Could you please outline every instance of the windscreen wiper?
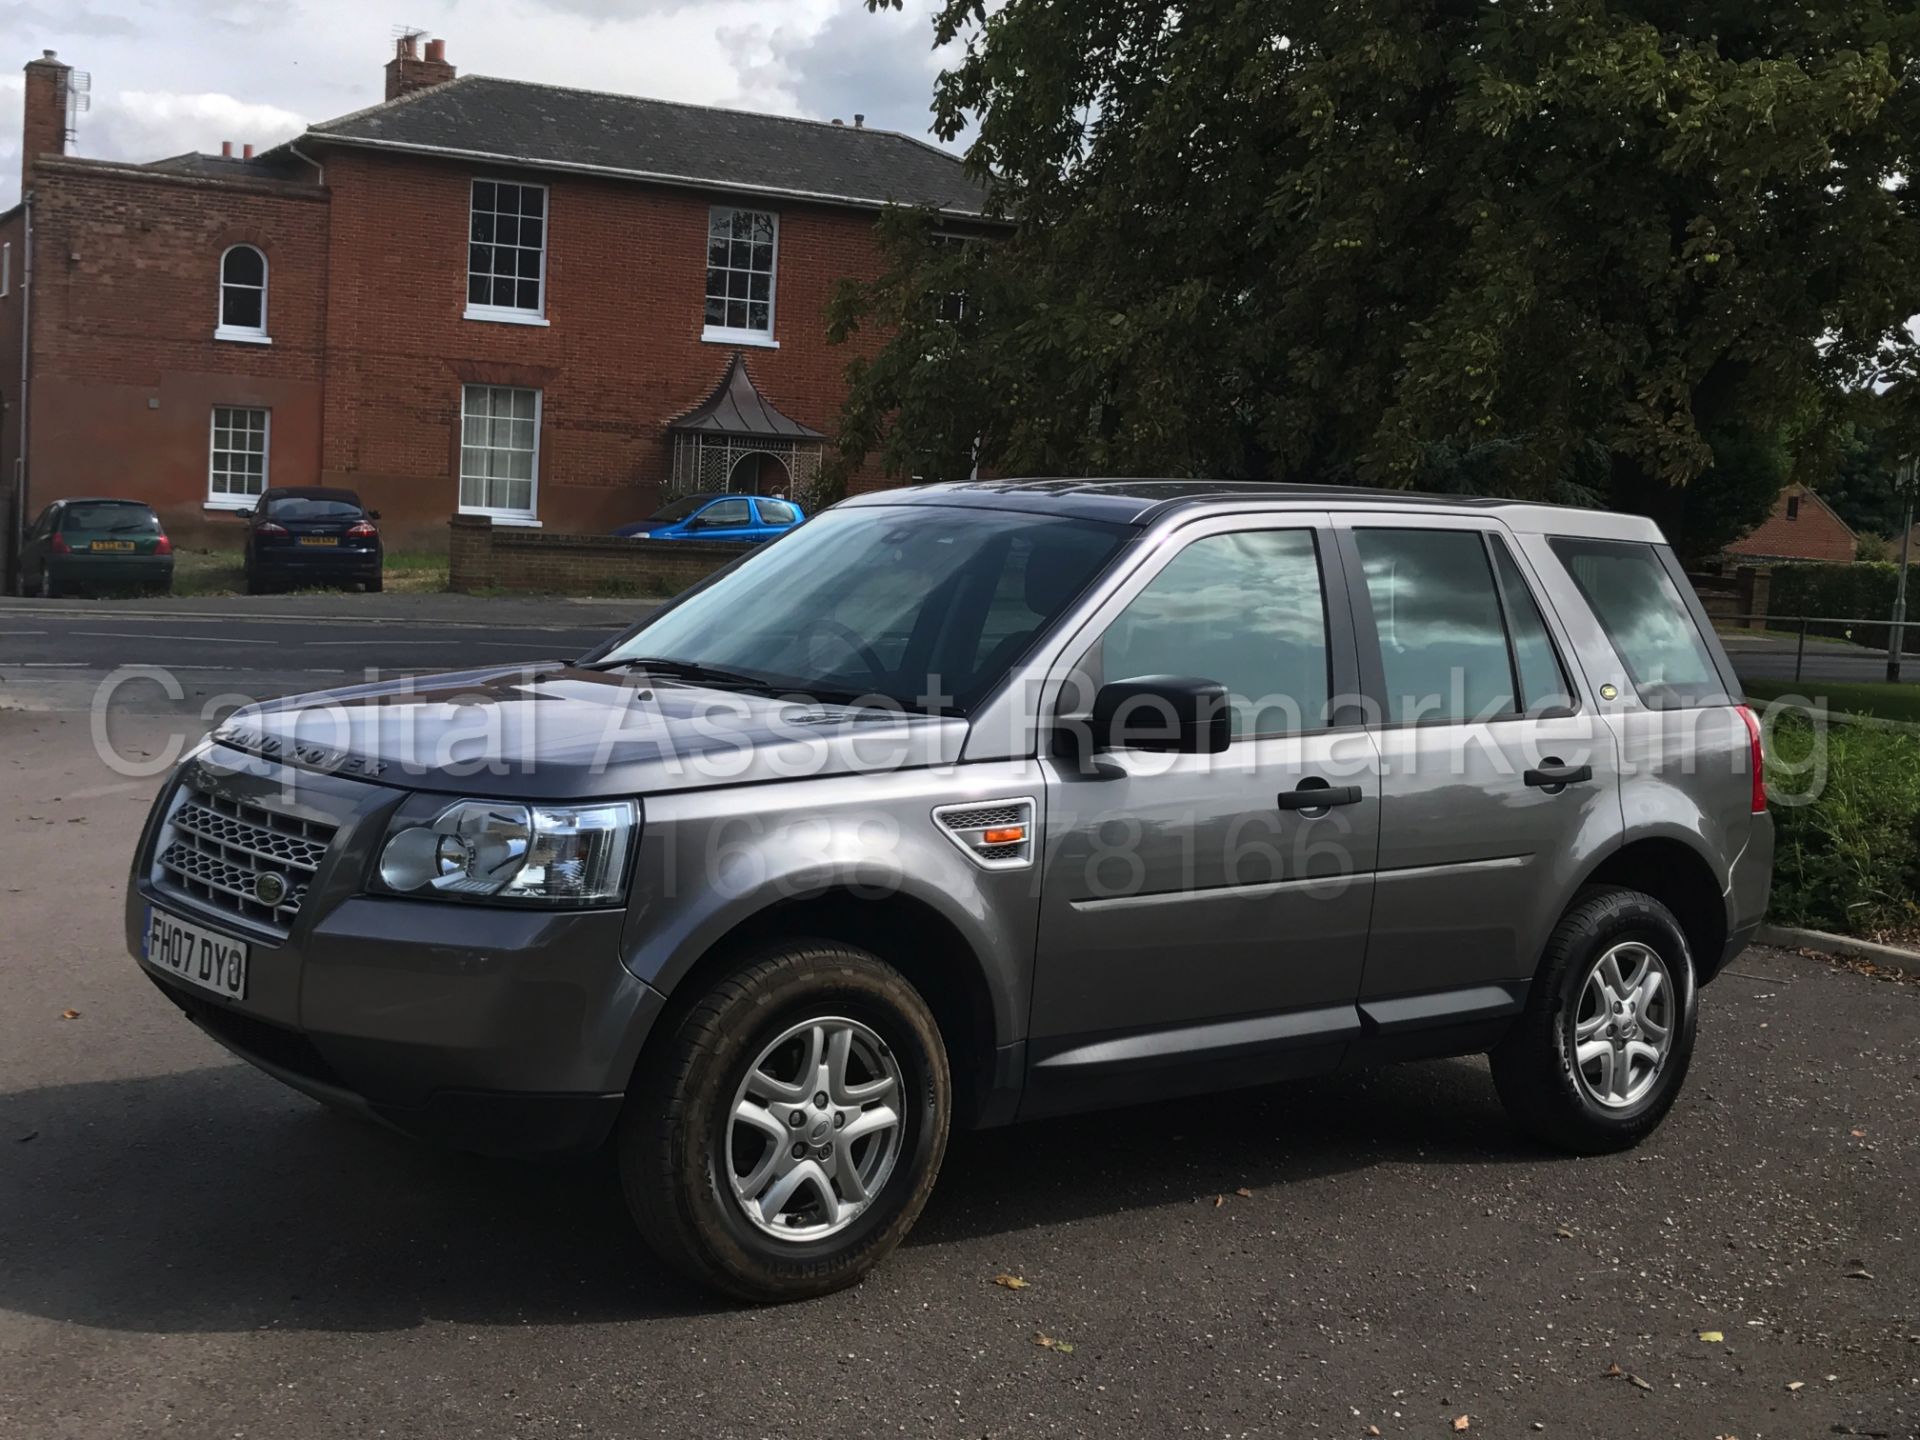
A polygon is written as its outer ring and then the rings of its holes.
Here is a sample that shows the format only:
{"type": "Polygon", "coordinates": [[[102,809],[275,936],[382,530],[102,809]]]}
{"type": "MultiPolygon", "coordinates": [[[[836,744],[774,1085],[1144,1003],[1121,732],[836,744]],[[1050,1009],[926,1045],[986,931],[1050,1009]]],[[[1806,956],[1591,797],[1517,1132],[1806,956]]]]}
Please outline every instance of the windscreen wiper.
{"type": "Polygon", "coordinates": [[[612,661],[599,662],[583,668],[599,670],[633,669],[668,678],[721,687],[763,690],[778,687],[766,678],[754,676],[693,662],[655,657],[631,657],[612,661]]]}

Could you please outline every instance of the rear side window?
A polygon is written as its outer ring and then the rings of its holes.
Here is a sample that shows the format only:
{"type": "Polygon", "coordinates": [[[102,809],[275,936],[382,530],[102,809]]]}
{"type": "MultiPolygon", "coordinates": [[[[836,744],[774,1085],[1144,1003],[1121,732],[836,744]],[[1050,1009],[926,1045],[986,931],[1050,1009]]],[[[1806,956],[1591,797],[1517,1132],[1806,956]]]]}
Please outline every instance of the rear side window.
{"type": "Polygon", "coordinates": [[[697,523],[704,527],[725,527],[747,525],[750,521],[749,507],[746,499],[717,501],[701,513],[697,523]]]}
{"type": "Polygon", "coordinates": [[[1181,675],[1224,683],[1230,695],[1232,736],[1275,735],[1325,728],[1331,687],[1326,620],[1319,560],[1313,532],[1304,528],[1235,532],[1196,540],[1169,562],[1112,623],[1084,667],[1096,684],[1151,675],[1181,675]]]}
{"type": "Polygon", "coordinates": [[[1514,662],[1521,689],[1522,707],[1530,715],[1575,709],[1571,686],[1534,596],[1504,540],[1497,535],[1488,537],[1513,647],[1514,662]]]}
{"type": "Polygon", "coordinates": [[[132,533],[154,533],[161,528],[156,514],[144,505],[128,503],[83,503],[67,505],[61,520],[61,528],[64,532],[105,531],[132,533]]]}
{"type": "Polygon", "coordinates": [[[798,518],[798,512],[794,506],[783,500],[763,498],[757,502],[764,523],[775,525],[784,525],[794,523],[798,518]]]}
{"type": "Polygon", "coordinates": [[[1392,723],[1465,722],[1512,714],[1519,709],[1499,596],[1481,533],[1476,530],[1404,530],[1361,528],[1353,532],[1363,567],[1384,669],[1386,718],[1392,723]]]}
{"type": "Polygon", "coordinates": [[[1639,543],[1560,538],[1550,542],[1610,639],[1644,703],[1651,708],[1670,709],[1728,702],[1729,696],[1691,613],[1653,546],[1639,543]]]}

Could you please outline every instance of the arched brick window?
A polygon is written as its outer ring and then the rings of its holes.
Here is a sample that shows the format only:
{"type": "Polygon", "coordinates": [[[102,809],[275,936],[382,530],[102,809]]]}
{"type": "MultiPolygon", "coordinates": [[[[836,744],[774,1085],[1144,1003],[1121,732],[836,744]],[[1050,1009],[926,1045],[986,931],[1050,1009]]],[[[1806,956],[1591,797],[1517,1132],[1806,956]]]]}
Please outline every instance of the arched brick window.
{"type": "Polygon", "coordinates": [[[267,323],[268,267],[264,253],[252,245],[238,244],[227,249],[220,260],[219,321],[214,338],[268,344],[267,323]]]}

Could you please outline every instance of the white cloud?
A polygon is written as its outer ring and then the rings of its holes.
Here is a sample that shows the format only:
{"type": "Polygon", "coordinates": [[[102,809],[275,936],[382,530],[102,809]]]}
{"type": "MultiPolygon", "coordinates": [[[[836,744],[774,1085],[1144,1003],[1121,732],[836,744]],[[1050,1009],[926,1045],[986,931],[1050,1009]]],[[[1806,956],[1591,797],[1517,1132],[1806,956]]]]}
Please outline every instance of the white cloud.
{"type": "MultiPolygon", "coordinates": [[[[464,72],[817,117],[867,115],[869,122],[926,138],[935,61],[931,54],[931,0],[908,0],[907,12],[870,14],[859,0],[409,0],[403,12],[373,0],[90,0],[68,7],[44,1],[7,7],[6,33],[20,49],[0,66],[24,64],[48,47],[92,77],[93,109],[78,117],[76,154],[141,162],[191,150],[216,153],[223,138],[264,148],[304,126],[378,102],[396,18],[446,39],[449,59],[464,72]]],[[[18,197],[20,77],[0,69],[0,209],[18,197]]]]}

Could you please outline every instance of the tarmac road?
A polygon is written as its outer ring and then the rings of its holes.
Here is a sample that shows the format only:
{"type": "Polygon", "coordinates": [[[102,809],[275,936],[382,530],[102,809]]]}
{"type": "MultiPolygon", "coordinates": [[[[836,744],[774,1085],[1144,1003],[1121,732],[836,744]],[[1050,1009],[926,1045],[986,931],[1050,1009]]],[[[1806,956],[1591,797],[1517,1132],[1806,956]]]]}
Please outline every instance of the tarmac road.
{"type": "MultiPolygon", "coordinates": [[[[1665,1128],[1636,1154],[1577,1162],[1520,1144],[1505,1124],[1481,1062],[1452,1061],[956,1138],[931,1205],[909,1243],[859,1290],[775,1311],[718,1306],[669,1282],[644,1255],[603,1162],[548,1170],[436,1152],[331,1114],[227,1056],[175,1014],[122,951],[118,911],[130,845],[157,781],[110,772],[95,755],[87,714],[0,709],[0,910],[7,938],[0,1023],[0,1437],[715,1436],[1278,1436],[1448,1436],[1462,1414],[1477,1436],[1774,1437],[1920,1434],[1920,987],[1866,978],[1780,952],[1752,950],[1708,991],[1690,1086],[1665,1128]]],[[[118,739],[151,750],[180,718],[126,709],[118,739]]]]}

